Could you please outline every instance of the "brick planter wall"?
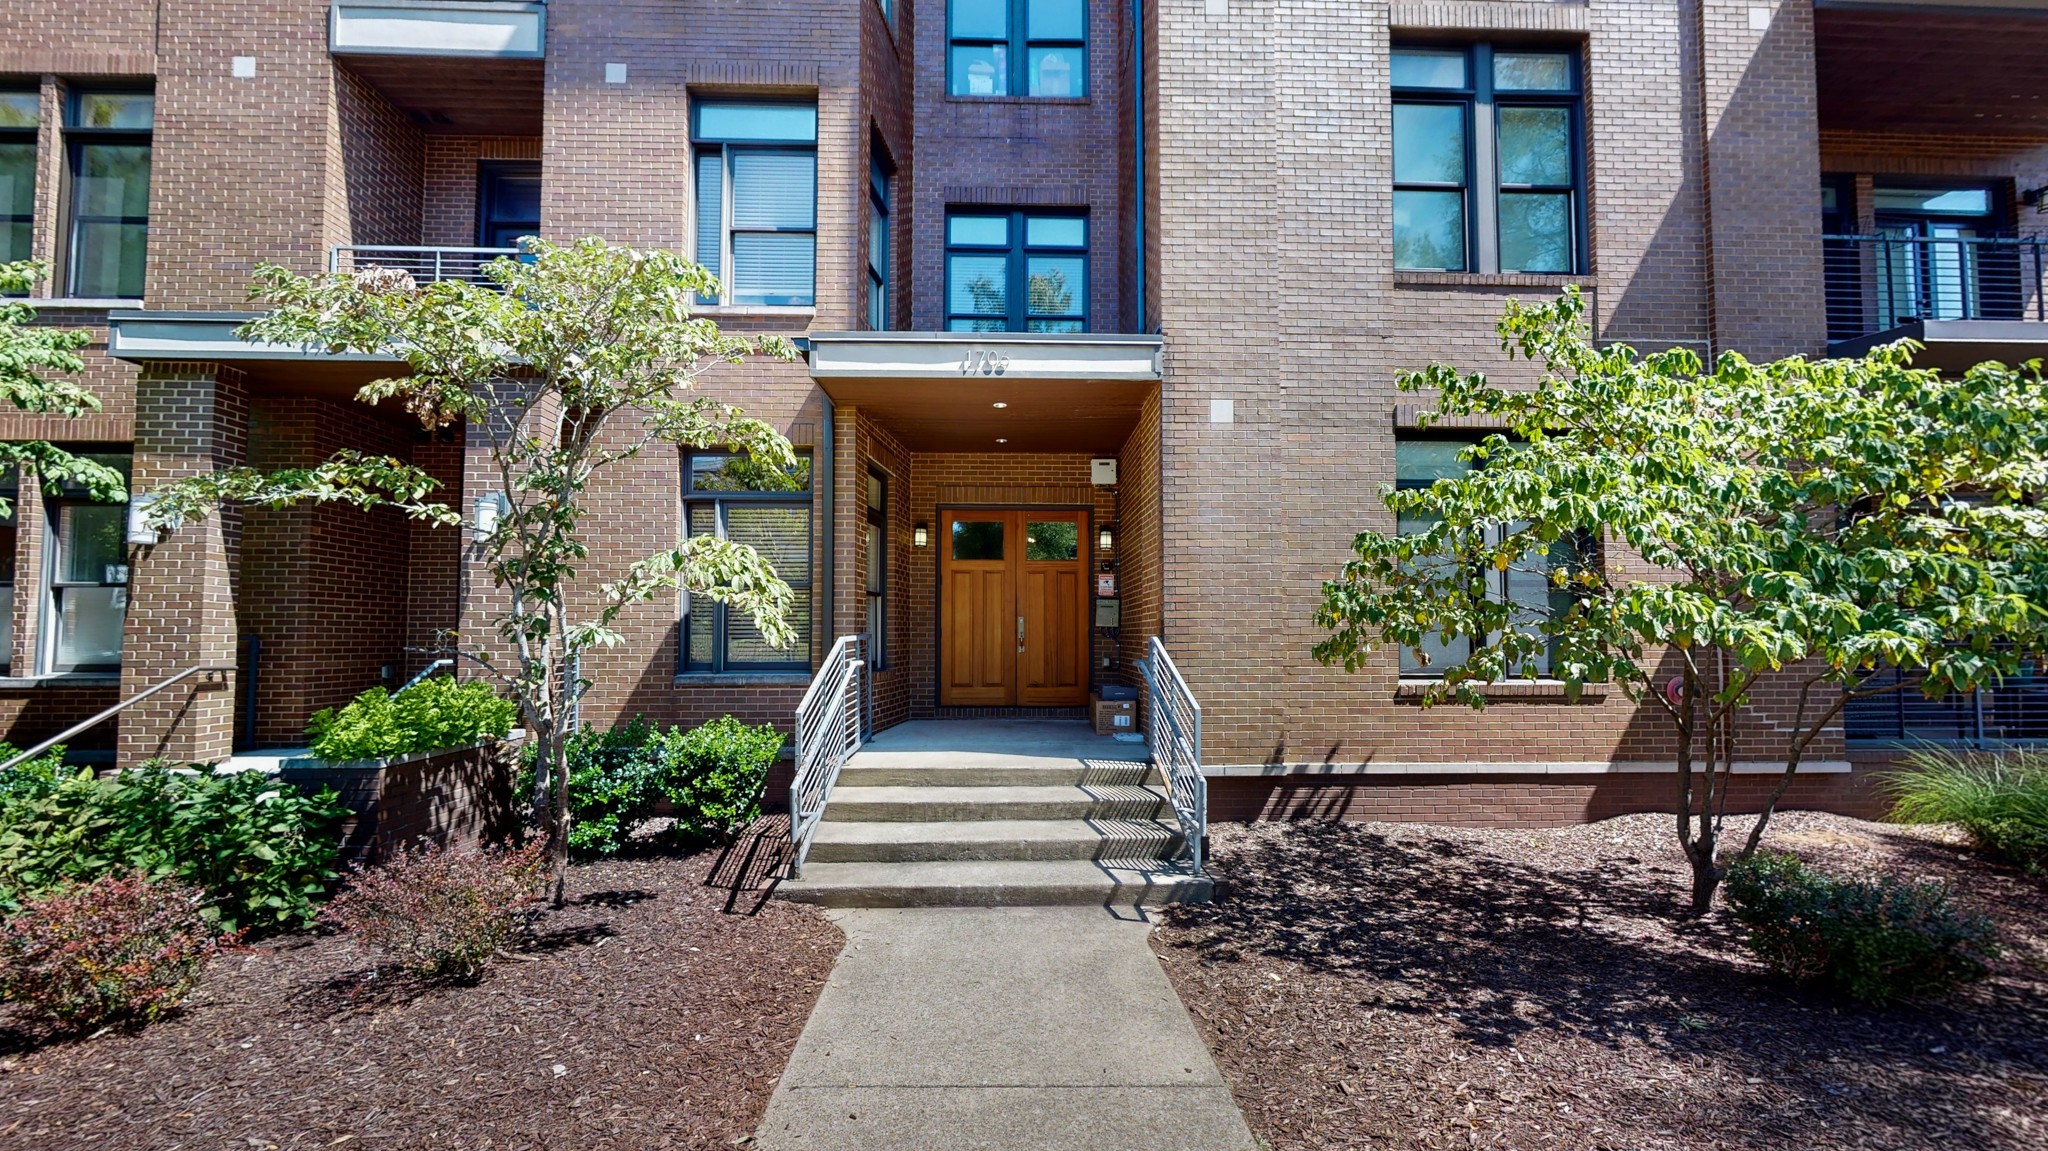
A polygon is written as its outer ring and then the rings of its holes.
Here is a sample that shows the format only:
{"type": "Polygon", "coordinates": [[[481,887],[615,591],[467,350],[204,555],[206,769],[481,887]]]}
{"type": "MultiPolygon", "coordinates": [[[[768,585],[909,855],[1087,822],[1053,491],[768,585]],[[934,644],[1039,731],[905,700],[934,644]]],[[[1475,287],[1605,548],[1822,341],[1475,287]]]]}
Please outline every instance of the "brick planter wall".
{"type": "Polygon", "coordinates": [[[514,794],[515,756],[512,744],[502,743],[424,753],[390,759],[333,763],[312,759],[289,760],[281,770],[281,778],[309,792],[332,787],[354,814],[343,825],[342,858],[345,863],[376,863],[397,849],[423,840],[457,848],[470,848],[507,837],[519,826],[514,794]]]}

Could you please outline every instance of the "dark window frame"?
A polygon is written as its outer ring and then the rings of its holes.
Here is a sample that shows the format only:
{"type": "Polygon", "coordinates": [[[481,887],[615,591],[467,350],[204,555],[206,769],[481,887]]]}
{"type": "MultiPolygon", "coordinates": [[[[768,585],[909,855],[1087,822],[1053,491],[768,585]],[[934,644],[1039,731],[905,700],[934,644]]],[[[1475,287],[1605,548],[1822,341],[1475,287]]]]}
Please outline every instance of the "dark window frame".
{"type": "Polygon", "coordinates": [[[1082,0],[1082,35],[1080,39],[1058,38],[1030,38],[1028,28],[1028,9],[1030,0],[1004,0],[1007,8],[1006,36],[999,38],[957,34],[953,23],[958,0],[947,0],[946,32],[947,93],[949,98],[968,99],[1023,99],[1084,100],[1089,98],[1089,27],[1092,15],[1088,0],[1082,0]],[[956,47],[981,48],[1001,47],[1006,55],[1006,92],[979,94],[960,90],[960,79],[955,72],[956,47]],[[1079,53],[1075,91],[1059,96],[1033,95],[1029,93],[1029,60],[1032,49],[1071,49],[1079,53]]]}
{"type": "Polygon", "coordinates": [[[944,329],[950,331],[1029,332],[1031,321],[1064,322],[1079,320],[1081,333],[1091,331],[1092,227],[1086,209],[1064,208],[1012,208],[997,206],[951,205],[945,211],[944,329]],[[1006,315],[1002,317],[1003,328],[953,328],[954,322],[975,323],[997,320],[993,314],[953,311],[953,256],[1003,256],[1006,261],[1006,315]],[[1029,260],[1033,255],[1081,259],[1081,276],[1077,291],[1080,306],[1078,312],[1033,316],[1029,312],[1029,260]],[[952,241],[952,221],[955,216],[1007,216],[1007,242],[1004,246],[956,244],[952,241]],[[1083,242],[1079,248],[1028,244],[1028,222],[1031,218],[1080,220],[1083,228],[1083,242]]]}
{"type": "Polygon", "coordinates": [[[894,241],[894,222],[891,215],[890,188],[893,172],[877,149],[871,153],[869,192],[870,227],[868,237],[866,263],[868,290],[868,323],[870,330],[889,331],[893,311],[890,288],[891,256],[890,248],[894,241]],[[875,224],[879,220],[879,237],[875,224]]]}
{"type": "MultiPolygon", "coordinates": [[[[37,606],[38,630],[35,665],[40,674],[109,674],[121,671],[122,660],[109,664],[83,664],[71,667],[58,667],[63,593],[72,589],[116,587],[132,588],[132,570],[124,545],[122,569],[127,578],[120,582],[67,580],[59,577],[68,560],[68,547],[61,530],[63,509],[75,506],[98,507],[119,507],[124,509],[124,541],[126,503],[110,504],[86,498],[81,491],[65,488],[52,495],[46,487],[42,493],[44,542],[39,587],[41,602],[37,606]]],[[[74,446],[66,449],[107,462],[121,460],[127,475],[132,476],[133,454],[96,451],[89,446],[74,446]]],[[[123,604],[124,631],[126,614],[131,604],[123,604]]]]}
{"type": "MultiPolygon", "coordinates": [[[[716,299],[698,296],[699,304],[729,307],[790,307],[815,308],[818,293],[817,246],[819,205],[818,164],[819,146],[815,119],[812,140],[807,144],[789,140],[734,137],[706,138],[701,129],[701,115],[706,106],[741,105],[775,105],[811,109],[815,118],[819,104],[815,99],[755,98],[742,95],[716,95],[692,99],[689,109],[691,146],[692,228],[693,242],[702,235],[703,221],[693,216],[702,209],[701,162],[707,156],[717,154],[721,176],[718,273],[722,295],[716,299]],[[811,227],[805,228],[749,226],[737,229],[733,222],[733,156],[742,153],[808,155],[812,158],[811,227]],[[811,289],[807,299],[781,304],[770,304],[736,301],[734,294],[734,238],[736,234],[808,235],[812,237],[811,289]]],[[[697,251],[696,262],[709,267],[697,251]]]]}
{"type": "Polygon", "coordinates": [[[140,225],[144,231],[144,287],[134,295],[105,298],[140,299],[146,294],[149,216],[86,216],[81,210],[83,160],[85,147],[142,147],[150,150],[150,192],[154,192],[153,106],[151,129],[99,128],[79,125],[79,110],[87,96],[101,95],[154,95],[154,89],[98,85],[72,89],[65,94],[62,129],[65,159],[64,172],[65,187],[59,201],[64,205],[65,221],[59,232],[62,249],[59,265],[64,271],[64,295],[81,298],[79,283],[80,228],[87,224],[140,225]]]}
{"type": "Polygon", "coordinates": [[[4,606],[6,642],[0,642],[0,674],[10,674],[13,666],[12,653],[14,636],[13,621],[18,603],[18,575],[20,542],[20,468],[11,466],[0,470],[0,497],[7,501],[6,513],[0,516],[0,556],[0,586],[9,592],[4,606]]]}
{"type": "MultiPolygon", "coordinates": [[[[31,250],[14,255],[12,259],[23,260],[31,258],[33,245],[35,185],[41,178],[39,148],[41,126],[39,109],[37,125],[31,126],[0,126],[0,145],[20,147],[26,145],[29,150],[31,176],[30,211],[26,213],[0,212],[0,228],[26,224],[30,227],[31,250]]],[[[40,103],[41,93],[39,89],[8,86],[0,88],[0,94],[34,96],[40,103]]]]}
{"type": "MultiPolygon", "coordinates": [[[[686,538],[690,532],[690,507],[713,506],[714,530],[719,539],[727,538],[727,508],[734,505],[803,507],[805,528],[806,577],[801,581],[788,580],[786,573],[780,573],[793,591],[811,591],[815,585],[817,527],[815,504],[817,480],[814,455],[805,449],[797,449],[797,457],[808,465],[806,485],[801,491],[750,491],[696,490],[692,460],[701,457],[726,457],[745,453],[737,451],[687,450],[681,453],[682,530],[686,538]]],[[[737,662],[728,659],[729,606],[713,600],[710,666],[693,666],[690,660],[693,621],[686,595],[678,631],[678,673],[693,675],[741,675],[786,672],[809,672],[812,618],[804,620],[804,660],[737,662]]],[[[810,613],[815,618],[818,608],[814,593],[810,613]]]]}
{"type": "Polygon", "coordinates": [[[887,665],[887,638],[891,540],[888,528],[888,509],[891,484],[888,474],[871,464],[866,475],[880,486],[879,507],[868,503],[863,492],[865,523],[874,530],[874,544],[870,545],[869,563],[873,565],[879,577],[874,588],[866,587],[868,572],[862,572],[866,609],[865,620],[868,633],[868,664],[875,670],[885,670],[887,665]]]}
{"type": "Polygon", "coordinates": [[[1474,272],[1481,274],[1590,275],[1584,46],[1557,42],[1402,40],[1393,42],[1390,50],[1455,51],[1464,55],[1467,82],[1462,88],[1402,87],[1389,82],[1390,105],[1432,105],[1460,107],[1463,112],[1465,143],[1463,183],[1393,182],[1394,191],[1461,191],[1464,205],[1465,261],[1461,269],[1404,268],[1396,263],[1396,270],[1474,272]],[[1561,272],[1502,269],[1500,262],[1499,206],[1502,196],[1522,193],[1568,194],[1571,198],[1571,269],[1561,272]],[[1502,185],[1498,162],[1499,111],[1517,108],[1564,108],[1568,113],[1571,177],[1569,185],[1502,185]],[[1556,55],[1567,59],[1572,82],[1566,90],[1496,89],[1493,58],[1499,53],[1556,55]]]}
{"type": "Polygon", "coordinates": [[[506,177],[542,179],[542,164],[538,161],[482,160],[478,161],[475,243],[480,248],[513,247],[517,244],[494,244],[491,235],[498,227],[506,225],[531,225],[520,235],[539,235],[539,218],[500,219],[496,218],[497,180],[506,177]]]}
{"type": "MultiPolygon", "coordinates": [[[[1421,490],[1430,487],[1436,481],[1401,477],[1398,465],[1399,446],[1404,443],[1432,442],[1471,446],[1486,438],[1484,434],[1472,435],[1438,431],[1404,431],[1396,437],[1397,466],[1395,488],[1402,491],[1421,490]]],[[[1488,598],[1501,602],[1511,602],[1508,581],[1509,573],[1490,569],[1476,573],[1488,584],[1488,598]]],[[[1583,560],[1596,564],[1602,563],[1599,540],[1588,534],[1569,542],[1583,560]]],[[[1405,667],[1408,649],[1403,648],[1400,653],[1402,665],[1398,670],[1399,678],[1411,680],[1442,679],[1443,668],[1423,667],[1412,669],[1405,667]]],[[[1542,657],[1539,680],[1547,681],[1554,675],[1555,643],[1542,657]]],[[[1464,637],[1467,660],[1476,650],[1493,641],[1476,641],[1471,637],[1464,637]]],[[[1560,593],[1554,586],[1549,589],[1549,610],[1556,611],[1556,598],[1560,593]]],[[[1501,525],[1485,529],[1490,538],[1505,531],[1501,525]]],[[[1485,460],[1471,462],[1471,469],[1476,471],[1485,467],[1485,460]]]]}

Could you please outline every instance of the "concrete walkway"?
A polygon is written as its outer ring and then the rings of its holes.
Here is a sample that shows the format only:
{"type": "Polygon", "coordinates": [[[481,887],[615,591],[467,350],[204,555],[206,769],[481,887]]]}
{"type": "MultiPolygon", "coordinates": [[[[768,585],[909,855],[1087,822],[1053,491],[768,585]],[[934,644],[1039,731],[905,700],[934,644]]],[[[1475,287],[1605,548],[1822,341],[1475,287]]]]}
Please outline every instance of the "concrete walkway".
{"type": "Polygon", "coordinates": [[[809,1151],[941,1151],[1256,1151],[1255,1143],[1220,1074],[1147,943],[1148,923],[1117,917],[1100,907],[874,909],[832,912],[849,940],[802,1034],[758,1133],[758,1147],[809,1151]]]}

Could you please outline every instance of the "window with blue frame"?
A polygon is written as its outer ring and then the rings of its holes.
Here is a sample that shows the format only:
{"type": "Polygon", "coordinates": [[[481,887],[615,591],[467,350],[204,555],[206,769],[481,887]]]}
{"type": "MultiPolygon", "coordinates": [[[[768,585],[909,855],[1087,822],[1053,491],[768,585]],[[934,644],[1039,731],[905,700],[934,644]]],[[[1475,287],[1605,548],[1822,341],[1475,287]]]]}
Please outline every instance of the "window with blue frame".
{"type": "Polygon", "coordinates": [[[947,215],[947,330],[979,332],[1029,331],[1078,333],[1088,330],[1088,223],[1086,215],[1069,211],[962,209],[947,215]]]}
{"type": "Polygon", "coordinates": [[[65,257],[67,294],[75,297],[136,299],[143,297],[152,157],[153,95],[145,91],[72,92],[67,106],[65,130],[71,191],[65,257]]]}
{"type": "Polygon", "coordinates": [[[812,476],[810,456],[800,454],[793,470],[771,468],[744,454],[695,452],[684,455],[682,481],[685,525],[688,536],[707,535],[751,546],[773,565],[779,577],[793,589],[794,600],[787,618],[797,637],[794,647],[778,649],[768,645],[749,615],[706,597],[690,597],[683,611],[682,671],[691,672],[809,671],[812,595],[812,476]]]}
{"type": "Polygon", "coordinates": [[[1583,122],[1579,51],[1477,44],[1452,47],[1395,46],[1391,59],[1394,165],[1393,203],[1395,268],[1406,270],[1547,273],[1567,274],[1585,272],[1583,122]]]}
{"type": "Polygon", "coordinates": [[[948,0],[948,59],[949,93],[956,96],[1084,97],[1087,93],[1086,54],[1088,12],[1086,0],[948,0]]]}
{"type": "Polygon", "coordinates": [[[867,259],[868,289],[868,328],[877,331],[888,330],[890,325],[890,267],[891,223],[890,218],[889,173],[878,153],[871,159],[870,188],[870,214],[867,259]]]}
{"type": "Polygon", "coordinates": [[[37,140],[40,117],[40,94],[34,90],[0,91],[0,263],[30,259],[37,161],[37,140]]]}
{"type": "Polygon", "coordinates": [[[693,107],[692,135],[696,169],[696,261],[721,278],[722,295],[702,302],[746,306],[812,306],[815,300],[817,111],[814,103],[762,101],[700,100],[693,107]]]}

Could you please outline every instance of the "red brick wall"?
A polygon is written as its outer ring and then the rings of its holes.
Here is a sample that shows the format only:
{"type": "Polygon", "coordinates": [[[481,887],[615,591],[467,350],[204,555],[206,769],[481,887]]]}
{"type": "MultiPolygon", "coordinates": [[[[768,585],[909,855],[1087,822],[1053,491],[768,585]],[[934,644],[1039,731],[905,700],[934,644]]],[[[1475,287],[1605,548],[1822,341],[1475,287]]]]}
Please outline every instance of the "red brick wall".
{"type": "Polygon", "coordinates": [[[427,245],[464,247],[477,245],[477,222],[479,203],[479,171],[482,163],[494,160],[540,160],[542,143],[538,137],[485,137],[434,135],[425,138],[423,226],[419,242],[427,245]]]}
{"type": "Polygon", "coordinates": [[[352,812],[342,826],[342,862],[371,864],[389,858],[396,850],[427,842],[461,850],[504,841],[520,829],[514,789],[517,749],[501,746],[465,750],[378,767],[287,766],[281,778],[309,792],[332,788],[352,812]]]}
{"type": "Polygon", "coordinates": [[[333,182],[340,182],[340,215],[331,221],[329,242],[374,245],[410,245],[422,242],[422,199],[425,141],[417,127],[382,94],[346,66],[334,66],[335,143],[330,152],[330,205],[333,200],[333,182]]]}

